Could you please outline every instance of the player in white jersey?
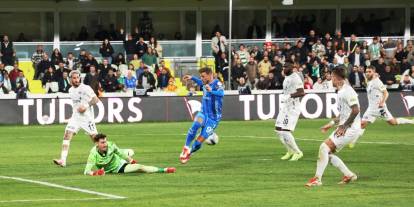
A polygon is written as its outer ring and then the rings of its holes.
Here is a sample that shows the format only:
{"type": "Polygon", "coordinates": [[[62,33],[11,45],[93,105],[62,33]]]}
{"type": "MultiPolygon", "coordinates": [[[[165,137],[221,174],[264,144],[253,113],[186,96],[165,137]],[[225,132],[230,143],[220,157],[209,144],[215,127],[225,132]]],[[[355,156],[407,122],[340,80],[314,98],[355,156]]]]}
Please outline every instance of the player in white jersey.
{"type": "Polygon", "coordinates": [[[337,129],[320,145],[319,152],[319,158],[317,162],[317,167],[315,176],[308,181],[305,186],[309,187],[322,185],[322,176],[330,160],[332,165],[339,169],[344,175],[339,184],[346,184],[357,179],[357,176],[351,171],[347,167],[341,159],[333,153],[340,151],[344,146],[348,144],[359,135],[361,129],[360,109],[357,92],[348,84],[346,82],[346,70],[341,67],[336,67],[333,71],[332,81],[334,86],[338,91],[337,99],[339,116],[332,121],[321,128],[322,132],[325,132],[337,123],[338,125],[337,129]]]}
{"type": "MultiPolygon", "coordinates": [[[[376,72],[376,68],[373,66],[368,66],[366,70],[366,76],[369,82],[368,82],[367,86],[368,108],[362,118],[361,129],[362,127],[361,133],[361,137],[365,130],[365,129],[369,123],[374,123],[377,118],[382,118],[386,120],[390,125],[409,124],[414,124],[413,120],[402,118],[394,118],[387,108],[386,102],[389,95],[386,88],[379,78],[376,72]]],[[[358,139],[358,138],[351,142],[349,146],[353,148],[358,139]]]]}
{"type": "Polygon", "coordinates": [[[283,94],[281,97],[281,104],[279,108],[279,113],[276,120],[275,127],[275,131],[278,135],[280,140],[287,150],[287,153],[280,159],[285,160],[296,161],[300,159],[303,155],[302,151],[298,147],[292,134],[299,118],[300,112],[300,97],[303,97],[305,95],[304,90],[304,86],[302,81],[300,77],[297,73],[293,71],[293,65],[287,62],[284,66],[284,70],[285,78],[283,84],[283,94]]]}
{"type": "Polygon", "coordinates": [[[72,101],[72,116],[69,121],[66,127],[63,139],[61,155],[60,159],[54,159],[53,162],[58,165],[64,167],[66,166],[66,159],[68,154],[70,142],[74,134],[78,133],[81,128],[90,136],[92,141],[95,135],[98,134],[94,121],[94,113],[93,106],[100,102],[98,98],[91,87],[80,82],[80,72],[74,69],[69,75],[71,82],[72,87],[69,90],[69,95],[72,101]]]}

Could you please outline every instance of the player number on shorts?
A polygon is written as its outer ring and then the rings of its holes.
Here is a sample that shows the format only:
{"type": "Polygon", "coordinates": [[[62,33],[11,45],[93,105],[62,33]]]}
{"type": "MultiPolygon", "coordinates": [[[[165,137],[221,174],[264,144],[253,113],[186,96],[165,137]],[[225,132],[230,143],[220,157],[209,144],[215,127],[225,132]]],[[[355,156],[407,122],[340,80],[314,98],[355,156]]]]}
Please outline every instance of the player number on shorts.
{"type": "Polygon", "coordinates": [[[288,119],[287,118],[283,120],[283,124],[286,125],[288,124],[288,119]]]}
{"type": "Polygon", "coordinates": [[[90,123],[88,126],[88,127],[91,131],[95,130],[95,127],[94,123],[90,123]]]}

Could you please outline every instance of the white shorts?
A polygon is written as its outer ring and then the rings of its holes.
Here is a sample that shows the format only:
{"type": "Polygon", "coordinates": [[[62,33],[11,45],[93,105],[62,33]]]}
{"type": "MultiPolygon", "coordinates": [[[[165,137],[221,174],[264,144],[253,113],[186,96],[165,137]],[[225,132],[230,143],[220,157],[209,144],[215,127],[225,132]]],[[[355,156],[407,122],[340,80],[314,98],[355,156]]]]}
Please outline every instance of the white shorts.
{"type": "Polygon", "coordinates": [[[388,121],[394,118],[386,106],[382,108],[368,108],[364,114],[362,118],[362,121],[366,121],[372,123],[374,123],[376,119],[377,118],[379,117],[384,119],[388,121]]]}
{"type": "Polygon", "coordinates": [[[288,109],[290,108],[285,108],[280,111],[277,117],[275,125],[277,127],[279,127],[285,130],[295,131],[294,130],[296,125],[298,121],[300,114],[300,109],[298,108],[294,108],[288,109]]]}
{"type": "Polygon", "coordinates": [[[360,135],[362,129],[348,128],[343,136],[336,136],[336,130],[330,134],[329,138],[332,140],[336,147],[336,152],[338,152],[345,146],[349,144],[360,135]]]}
{"type": "Polygon", "coordinates": [[[76,134],[77,134],[81,127],[88,135],[90,135],[98,134],[95,123],[91,120],[85,120],[73,119],[71,118],[68,123],[65,130],[68,131],[72,132],[76,134]]]}

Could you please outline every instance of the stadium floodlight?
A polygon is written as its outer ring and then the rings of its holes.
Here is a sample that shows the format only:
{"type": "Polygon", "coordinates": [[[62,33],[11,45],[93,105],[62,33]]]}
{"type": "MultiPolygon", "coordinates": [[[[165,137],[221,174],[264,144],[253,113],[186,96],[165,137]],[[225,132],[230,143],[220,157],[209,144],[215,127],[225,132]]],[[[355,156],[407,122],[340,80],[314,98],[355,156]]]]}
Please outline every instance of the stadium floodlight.
{"type": "Polygon", "coordinates": [[[294,0],[282,0],[282,5],[287,5],[285,6],[292,5],[293,5],[294,1],[293,3],[294,0]]]}

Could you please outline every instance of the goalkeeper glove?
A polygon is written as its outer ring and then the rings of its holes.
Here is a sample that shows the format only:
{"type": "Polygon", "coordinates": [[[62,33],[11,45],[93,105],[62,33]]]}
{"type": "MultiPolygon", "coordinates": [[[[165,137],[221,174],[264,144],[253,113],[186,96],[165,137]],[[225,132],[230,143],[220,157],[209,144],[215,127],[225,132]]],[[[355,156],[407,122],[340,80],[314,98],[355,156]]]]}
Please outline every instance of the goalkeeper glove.
{"type": "Polygon", "coordinates": [[[95,171],[94,170],[92,176],[101,176],[105,175],[105,172],[103,168],[100,169],[95,171]]]}

